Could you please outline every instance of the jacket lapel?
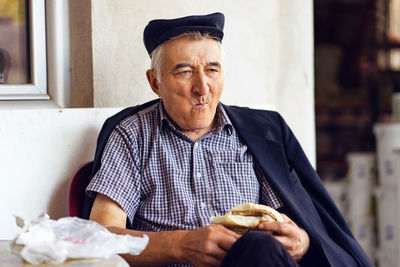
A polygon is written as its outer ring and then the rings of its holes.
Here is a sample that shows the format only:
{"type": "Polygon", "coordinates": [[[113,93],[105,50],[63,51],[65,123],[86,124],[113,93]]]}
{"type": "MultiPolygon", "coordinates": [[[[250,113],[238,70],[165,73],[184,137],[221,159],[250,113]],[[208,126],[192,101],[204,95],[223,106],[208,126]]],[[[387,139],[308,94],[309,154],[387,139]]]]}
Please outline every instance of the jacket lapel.
{"type": "Polygon", "coordinates": [[[249,132],[240,127],[235,128],[238,130],[241,137],[248,147],[250,152],[257,161],[259,165],[262,169],[268,178],[268,182],[277,190],[280,196],[292,196],[293,194],[292,187],[290,183],[288,166],[287,166],[283,157],[283,153],[281,146],[273,141],[269,140],[266,136],[260,136],[256,133],[249,132]]]}
{"type": "Polygon", "coordinates": [[[315,249],[320,253],[324,254],[319,236],[314,229],[311,216],[304,216],[304,210],[310,210],[309,213],[315,215],[317,220],[318,215],[314,213],[314,209],[306,204],[305,197],[303,194],[296,194],[292,183],[296,182],[291,180],[288,163],[284,157],[285,153],[281,144],[270,139],[269,129],[272,125],[264,118],[258,117],[257,113],[253,113],[248,109],[238,109],[234,107],[224,106],[225,109],[239,135],[248,147],[253,156],[264,172],[267,177],[268,181],[273,187],[284,204],[285,210],[289,212],[289,217],[305,229],[314,240],[315,249]]]}
{"type": "Polygon", "coordinates": [[[268,178],[268,182],[274,187],[281,198],[284,202],[288,203],[297,202],[292,198],[295,196],[290,181],[289,168],[284,157],[284,152],[281,145],[268,138],[269,126],[265,125],[260,126],[260,118],[249,113],[242,109],[236,109],[235,107],[223,106],[230,118],[232,123],[251,153],[268,178]]]}
{"type": "MultiPolygon", "coordinates": [[[[303,215],[300,211],[311,208],[307,206],[303,195],[296,194],[293,188],[292,181],[286,161],[284,158],[284,152],[281,146],[275,142],[270,140],[266,137],[262,137],[254,133],[250,133],[245,130],[241,130],[240,134],[253,156],[257,161],[264,172],[269,182],[276,191],[279,197],[285,205],[286,209],[293,217],[291,219],[295,220],[304,226],[309,225],[309,221],[303,215]]],[[[242,129],[243,127],[237,128],[242,129]]]]}

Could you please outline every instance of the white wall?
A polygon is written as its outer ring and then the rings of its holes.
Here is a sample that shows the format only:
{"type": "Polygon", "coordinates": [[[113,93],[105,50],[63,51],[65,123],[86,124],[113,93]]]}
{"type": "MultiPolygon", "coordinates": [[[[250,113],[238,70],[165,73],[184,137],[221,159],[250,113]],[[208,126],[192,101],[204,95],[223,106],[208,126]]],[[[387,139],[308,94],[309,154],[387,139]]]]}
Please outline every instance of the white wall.
{"type": "Polygon", "coordinates": [[[299,139],[311,162],[315,162],[314,88],[313,61],[313,0],[219,0],[188,1],[184,0],[163,1],[153,0],[142,1],[122,0],[117,1],[95,0],[92,4],[94,95],[94,105],[98,107],[134,105],[156,97],[147,84],[145,72],[151,64],[143,43],[143,30],[150,19],[171,18],[193,14],[206,14],[219,11],[225,14],[226,20],[223,44],[226,52],[225,63],[225,85],[222,101],[226,104],[274,109],[281,112],[299,139]]]}
{"type": "Polygon", "coordinates": [[[93,159],[95,146],[98,133],[105,119],[120,110],[116,108],[103,108],[101,109],[64,109],[32,110],[0,110],[0,236],[0,240],[13,238],[18,232],[13,215],[17,215],[30,220],[34,219],[41,213],[47,211],[53,219],[68,215],[67,202],[68,187],[71,177],[81,164],[93,159]]]}

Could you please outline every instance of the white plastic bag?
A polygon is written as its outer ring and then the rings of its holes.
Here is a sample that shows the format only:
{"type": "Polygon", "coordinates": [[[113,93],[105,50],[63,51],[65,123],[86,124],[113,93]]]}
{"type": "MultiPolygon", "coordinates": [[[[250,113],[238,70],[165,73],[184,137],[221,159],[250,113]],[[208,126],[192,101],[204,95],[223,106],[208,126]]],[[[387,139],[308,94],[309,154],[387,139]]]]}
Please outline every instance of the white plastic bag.
{"type": "Polygon", "coordinates": [[[61,263],[68,259],[85,258],[107,258],[114,254],[125,254],[138,255],[144,250],[149,240],[147,235],[140,237],[136,237],[128,235],[119,235],[111,233],[104,227],[96,222],[85,220],[75,217],[66,217],[56,220],[51,220],[47,214],[42,214],[38,219],[28,223],[19,217],[16,217],[16,224],[24,230],[14,240],[11,247],[13,252],[29,262],[34,264],[43,263],[61,263]]]}

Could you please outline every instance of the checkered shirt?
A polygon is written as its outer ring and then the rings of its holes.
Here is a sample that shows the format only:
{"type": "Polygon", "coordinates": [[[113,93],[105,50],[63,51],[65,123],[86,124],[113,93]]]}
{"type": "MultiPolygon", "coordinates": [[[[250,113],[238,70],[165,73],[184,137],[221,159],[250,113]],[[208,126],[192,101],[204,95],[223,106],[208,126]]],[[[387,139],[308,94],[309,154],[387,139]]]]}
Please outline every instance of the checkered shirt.
{"type": "Polygon", "coordinates": [[[178,130],[166,115],[161,100],[160,102],[125,119],[114,129],[104,150],[101,167],[87,188],[87,193],[94,198],[96,192],[106,195],[119,204],[126,213],[133,229],[145,231],[161,231],[182,229],[189,230],[211,224],[210,217],[222,215],[234,206],[245,202],[262,203],[278,209],[283,203],[268,183],[263,173],[255,163],[245,144],[241,140],[220,103],[217,108],[215,128],[210,132],[195,142],[178,130]]]}

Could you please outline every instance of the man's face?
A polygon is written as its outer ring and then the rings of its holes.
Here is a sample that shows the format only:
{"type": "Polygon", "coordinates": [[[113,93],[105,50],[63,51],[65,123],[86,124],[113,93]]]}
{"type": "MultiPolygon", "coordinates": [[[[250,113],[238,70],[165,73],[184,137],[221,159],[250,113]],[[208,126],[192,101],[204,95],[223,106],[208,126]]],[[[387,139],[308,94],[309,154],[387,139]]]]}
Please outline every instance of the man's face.
{"type": "Polygon", "coordinates": [[[212,129],[217,105],[221,96],[224,80],[221,58],[221,50],[216,40],[212,39],[196,40],[192,40],[185,38],[181,38],[164,44],[162,72],[161,79],[153,90],[162,98],[165,109],[168,115],[177,125],[184,132],[195,132],[204,134],[212,129]]]}

